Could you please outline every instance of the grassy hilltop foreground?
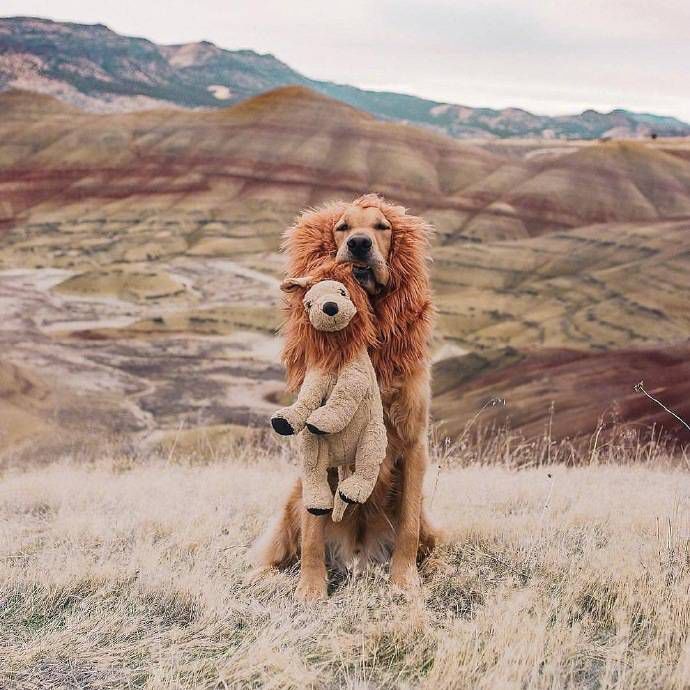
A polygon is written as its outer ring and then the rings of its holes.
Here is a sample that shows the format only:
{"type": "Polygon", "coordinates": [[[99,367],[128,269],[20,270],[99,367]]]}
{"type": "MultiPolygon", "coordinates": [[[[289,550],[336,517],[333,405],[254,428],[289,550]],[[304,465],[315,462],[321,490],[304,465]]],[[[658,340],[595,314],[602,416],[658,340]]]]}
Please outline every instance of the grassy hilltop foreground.
{"type": "MultiPolygon", "coordinates": [[[[297,570],[252,579],[246,559],[247,547],[269,519],[297,473],[293,457],[274,446],[239,445],[215,457],[192,458],[175,450],[158,459],[114,451],[26,466],[6,474],[0,487],[0,579],[0,686],[22,688],[70,687],[117,688],[335,688],[619,688],[627,690],[682,689],[690,685],[690,479],[686,469],[670,463],[661,446],[633,444],[622,452],[620,443],[588,455],[577,468],[544,464],[525,469],[482,465],[470,448],[436,449],[425,495],[447,538],[423,573],[422,594],[409,600],[389,588],[386,571],[372,565],[355,576],[332,575],[329,601],[308,607],[293,601],[297,570]]],[[[510,463],[513,454],[535,452],[505,438],[502,459],[510,463]]],[[[496,445],[484,449],[485,457],[499,457],[496,445]]]]}

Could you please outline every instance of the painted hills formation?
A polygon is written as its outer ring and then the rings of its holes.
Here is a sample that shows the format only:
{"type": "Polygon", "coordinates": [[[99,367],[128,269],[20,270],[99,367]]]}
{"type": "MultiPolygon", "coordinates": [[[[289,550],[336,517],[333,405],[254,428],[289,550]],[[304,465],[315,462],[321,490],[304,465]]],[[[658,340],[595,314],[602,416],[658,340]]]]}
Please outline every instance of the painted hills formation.
{"type": "Polygon", "coordinates": [[[270,54],[259,54],[250,50],[225,50],[207,41],[178,45],[158,45],[145,39],[119,35],[103,25],[64,23],[32,17],[0,18],[0,89],[18,88],[55,95],[64,101],[88,110],[104,112],[149,109],[153,107],[222,108],[275,88],[291,85],[305,86],[386,120],[406,122],[434,129],[457,138],[493,138],[530,137],[581,139],[606,137],[689,136],[690,126],[674,118],[617,109],[607,113],[587,110],[580,114],[552,117],[533,114],[519,108],[489,109],[442,103],[403,94],[362,90],[351,86],[309,79],[270,54]]]}
{"type": "Polygon", "coordinates": [[[682,427],[632,390],[638,381],[686,417],[690,417],[687,391],[690,315],[690,141],[681,138],[640,141],[579,142],[509,141],[470,145],[424,129],[383,121],[304,87],[286,87],[220,110],[160,109],[128,113],[91,114],[44,95],[13,90],[0,94],[0,300],[3,306],[0,415],[9,422],[0,446],[14,447],[38,435],[48,443],[106,434],[140,434],[153,443],[203,444],[240,433],[248,426],[263,428],[266,416],[284,394],[275,330],[279,322],[280,233],[301,207],[375,190],[428,217],[435,225],[433,276],[440,314],[435,356],[434,415],[448,433],[456,435],[490,396],[506,398],[507,406],[483,413],[482,423],[510,423],[530,436],[542,433],[554,402],[553,432],[558,437],[590,434],[602,415],[640,424],[657,423],[684,440],[682,427]]]}

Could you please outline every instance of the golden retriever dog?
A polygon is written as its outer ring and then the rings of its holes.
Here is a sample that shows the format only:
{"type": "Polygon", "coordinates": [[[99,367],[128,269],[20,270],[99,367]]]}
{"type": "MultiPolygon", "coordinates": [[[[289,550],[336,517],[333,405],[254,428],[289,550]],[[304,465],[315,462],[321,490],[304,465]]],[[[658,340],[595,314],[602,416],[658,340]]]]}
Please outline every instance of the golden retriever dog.
{"type": "MultiPolygon", "coordinates": [[[[336,203],[304,212],[285,234],[283,247],[287,256],[289,277],[332,275],[336,280],[360,283],[371,309],[361,311],[365,320],[352,337],[366,339],[381,389],[389,445],[374,492],[365,504],[349,506],[342,522],[334,524],[328,517],[310,515],[301,504],[301,485],[297,482],[274,523],[254,546],[253,559],[258,567],[286,567],[301,559],[301,572],[296,596],[304,601],[327,597],[326,554],[334,566],[357,566],[369,561],[383,562],[390,557],[390,581],[406,591],[420,587],[417,564],[433,550],[436,538],[422,505],[423,481],[428,462],[428,422],[430,399],[430,371],[429,342],[434,314],[428,270],[430,228],[423,220],[375,195],[365,195],[349,203],[336,203]]],[[[291,390],[299,387],[309,366],[337,366],[337,360],[326,360],[333,348],[318,347],[305,324],[301,293],[288,298],[283,357],[291,390]]]]}

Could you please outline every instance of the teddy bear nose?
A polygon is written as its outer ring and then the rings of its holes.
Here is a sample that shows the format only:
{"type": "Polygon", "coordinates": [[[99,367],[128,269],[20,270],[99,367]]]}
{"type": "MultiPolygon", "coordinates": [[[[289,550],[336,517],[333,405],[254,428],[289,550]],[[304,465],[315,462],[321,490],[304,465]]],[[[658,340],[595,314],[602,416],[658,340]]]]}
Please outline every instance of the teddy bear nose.
{"type": "Polygon", "coordinates": [[[334,302],[326,302],[322,308],[323,312],[329,316],[335,316],[338,312],[338,305],[334,302]]]}

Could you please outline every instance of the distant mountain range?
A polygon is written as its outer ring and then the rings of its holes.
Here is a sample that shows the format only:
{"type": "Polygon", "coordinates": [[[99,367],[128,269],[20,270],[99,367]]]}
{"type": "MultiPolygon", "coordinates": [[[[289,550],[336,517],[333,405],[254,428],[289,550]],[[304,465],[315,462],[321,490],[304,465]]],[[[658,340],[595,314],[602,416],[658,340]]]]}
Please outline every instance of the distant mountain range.
{"type": "Polygon", "coordinates": [[[309,79],[270,54],[259,54],[250,50],[228,51],[206,41],[179,45],[159,45],[146,39],[121,36],[105,26],[62,23],[40,18],[0,18],[0,90],[15,88],[51,94],[83,109],[100,112],[121,112],[173,105],[182,108],[221,108],[269,90],[288,85],[305,86],[381,118],[432,128],[457,138],[522,138],[526,137],[576,139],[690,135],[690,125],[672,117],[635,113],[619,109],[604,114],[590,109],[578,115],[552,117],[536,115],[517,108],[497,110],[448,104],[397,93],[368,91],[351,86],[309,79]]]}

